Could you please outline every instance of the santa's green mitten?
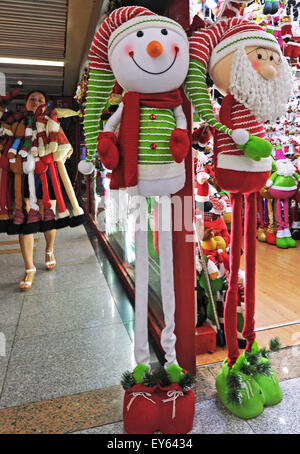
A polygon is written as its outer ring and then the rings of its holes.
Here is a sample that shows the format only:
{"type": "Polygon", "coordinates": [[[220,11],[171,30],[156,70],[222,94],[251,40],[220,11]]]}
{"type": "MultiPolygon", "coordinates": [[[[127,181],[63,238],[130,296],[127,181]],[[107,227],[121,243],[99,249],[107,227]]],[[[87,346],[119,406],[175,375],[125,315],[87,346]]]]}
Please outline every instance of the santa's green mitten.
{"type": "Polygon", "coordinates": [[[259,137],[253,136],[248,133],[248,131],[241,129],[237,129],[232,131],[232,138],[236,144],[237,148],[239,148],[243,150],[246,156],[258,162],[261,158],[265,158],[270,156],[272,151],[272,147],[271,143],[266,140],[259,137]]]}

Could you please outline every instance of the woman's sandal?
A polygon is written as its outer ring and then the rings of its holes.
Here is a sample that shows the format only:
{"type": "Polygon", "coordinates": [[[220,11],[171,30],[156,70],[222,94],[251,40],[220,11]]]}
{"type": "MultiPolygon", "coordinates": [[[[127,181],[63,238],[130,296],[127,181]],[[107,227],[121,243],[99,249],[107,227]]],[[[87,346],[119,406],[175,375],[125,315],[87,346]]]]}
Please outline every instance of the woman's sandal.
{"type": "Polygon", "coordinates": [[[46,250],[46,257],[45,266],[47,270],[52,270],[56,265],[56,260],[55,260],[53,251],[47,252],[46,250]]]}
{"type": "Polygon", "coordinates": [[[23,291],[26,291],[31,289],[34,281],[36,270],[36,268],[31,269],[25,270],[25,273],[24,278],[19,284],[19,289],[23,291]]]}

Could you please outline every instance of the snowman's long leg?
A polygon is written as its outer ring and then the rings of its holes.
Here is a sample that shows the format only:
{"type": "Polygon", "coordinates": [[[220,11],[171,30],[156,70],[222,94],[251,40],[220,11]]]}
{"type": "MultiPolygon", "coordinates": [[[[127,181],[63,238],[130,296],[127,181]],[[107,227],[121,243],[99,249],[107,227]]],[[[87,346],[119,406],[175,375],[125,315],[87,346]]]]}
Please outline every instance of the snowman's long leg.
{"type": "Polygon", "coordinates": [[[147,211],[147,205],[145,197],[141,197],[141,200],[139,216],[139,226],[136,222],[135,231],[135,253],[136,257],[135,266],[135,332],[134,353],[137,364],[141,363],[149,367],[150,367],[150,355],[148,339],[148,282],[149,278],[148,251],[147,211]]]}
{"type": "Polygon", "coordinates": [[[165,326],[161,334],[161,345],[165,352],[166,363],[165,368],[173,364],[177,364],[175,347],[176,337],[174,333],[175,325],[175,300],[174,287],[173,264],[172,233],[172,223],[171,200],[170,196],[160,197],[159,206],[159,249],[160,265],[161,285],[162,303],[164,316],[165,326]]]}

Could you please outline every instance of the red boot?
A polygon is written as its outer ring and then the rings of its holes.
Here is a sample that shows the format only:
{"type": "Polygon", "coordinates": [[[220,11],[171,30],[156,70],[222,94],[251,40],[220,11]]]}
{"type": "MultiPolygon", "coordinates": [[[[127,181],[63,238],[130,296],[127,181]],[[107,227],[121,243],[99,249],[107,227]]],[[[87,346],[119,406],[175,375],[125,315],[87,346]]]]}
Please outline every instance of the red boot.
{"type": "Polygon", "coordinates": [[[195,398],[193,389],[185,390],[177,383],[173,383],[167,387],[160,387],[160,425],[159,430],[164,434],[184,434],[189,432],[193,426],[195,407],[195,398]]]}
{"type": "Polygon", "coordinates": [[[123,414],[124,430],[130,434],[151,434],[160,429],[159,426],[159,422],[161,409],[160,402],[160,393],[157,392],[157,386],[152,387],[148,387],[143,384],[135,384],[130,389],[125,391],[123,403],[123,414]]]}

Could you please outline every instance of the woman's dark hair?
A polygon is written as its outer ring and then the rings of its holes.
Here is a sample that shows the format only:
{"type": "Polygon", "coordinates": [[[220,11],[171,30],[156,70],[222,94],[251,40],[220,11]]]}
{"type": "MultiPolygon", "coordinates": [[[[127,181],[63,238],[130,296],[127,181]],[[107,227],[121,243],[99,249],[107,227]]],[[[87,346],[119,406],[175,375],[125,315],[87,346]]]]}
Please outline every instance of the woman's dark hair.
{"type": "Polygon", "coordinates": [[[27,94],[25,99],[25,103],[27,103],[27,101],[32,93],[41,93],[44,97],[47,104],[48,100],[48,97],[44,91],[39,89],[34,89],[36,90],[32,90],[28,93],[27,94]]]}

